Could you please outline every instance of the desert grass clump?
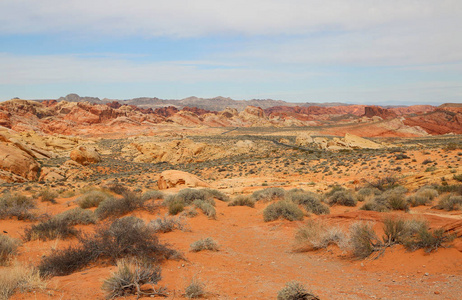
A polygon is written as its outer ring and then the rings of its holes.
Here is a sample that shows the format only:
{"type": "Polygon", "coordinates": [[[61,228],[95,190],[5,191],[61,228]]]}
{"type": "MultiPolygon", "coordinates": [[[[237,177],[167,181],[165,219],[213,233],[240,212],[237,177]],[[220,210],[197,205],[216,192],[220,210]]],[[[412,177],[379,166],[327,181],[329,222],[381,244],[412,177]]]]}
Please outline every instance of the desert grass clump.
{"type": "Polygon", "coordinates": [[[191,281],[189,285],[186,287],[184,296],[189,299],[192,299],[204,297],[206,294],[205,288],[205,284],[194,277],[191,281]]]}
{"type": "Polygon", "coordinates": [[[370,200],[375,196],[379,195],[382,192],[376,188],[370,187],[363,187],[356,192],[356,198],[359,202],[363,202],[369,200],[370,200]]]}
{"type": "Polygon", "coordinates": [[[204,251],[202,250],[217,251],[219,250],[219,246],[218,245],[212,238],[208,237],[207,238],[198,240],[199,241],[193,242],[190,246],[190,251],[195,252],[204,251]]]}
{"type": "Polygon", "coordinates": [[[82,209],[81,207],[77,207],[63,212],[53,217],[53,219],[67,223],[70,225],[84,224],[82,225],[95,224],[97,220],[96,214],[92,212],[93,211],[86,209],[82,209]]]}
{"type": "Polygon", "coordinates": [[[127,213],[135,210],[144,207],[144,202],[141,197],[136,194],[132,192],[129,192],[124,194],[122,198],[109,198],[101,202],[95,212],[99,219],[105,219],[109,217],[118,217],[127,213]]]}
{"type": "Polygon", "coordinates": [[[42,189],[37,195],[37,197],[40,197],[42,202],[50,202],[54,204],[56,204],[56,198],[58,197],[58,193],[48,188],[44,189],[42,189]]]}
{"type": "Polygon", "coordinates": [[[398,210],[409,211],[409,204],[405,196],[405,189],[399,187],[392,189],[388,190],[379,195],[375,196],[372,200],[367,201],[360,209],[362,210],[366,210],[382,212],[386,212],[392,210],[398,210]]]}
{"type": "Polygon", "coordinates": [[[289,221],[302,220],[304,215],[302,210],[294,203],[290,201],[286,200],[282,200],[271,204],[266,207],[263,212],[263,218],[265,222],[273,221],[282,218],[289,220],[289,221]]]}
{"type": "Polygon", "coordinates": [[[420,231],[423,227],[424,228],[428,227],[426,221],[422,220],[410,219],[396,218],[394,219],[390,218],[386,218],[383,222],[383,227],[384,235],[382,238],[384,245],[389,246],[396,244],[404,244],[408,242],[410,238],[420,231]]]}
{"type": "Polygon", "coordinates": [[[138,297],[146,296],[153,297],[157,295],[166,296],[165,292],[166,288],[160,288],[156,290],[155,285],[162,279],[161,274],[161,268],[158,266],[150,264],[145,262],[141,262],[135,259],[122,259],[117,261],[117,265],[118,269],[107,279],[103,283],[102,288],[106,293],[106,299],[113,299],[119,297],[124,297],[130,295],[137,295],[138,297]],[[147,291],[140,288],[145,285],[150,285],[151,289],[147,291]]]}
{"type": "Polygon", "coordinates": [[[228,206],[242,206],[255,207],[255,201],[252,197],[243,195],[237,195],[230,203],[229,201],[228,206]]]}
{"type": "Polygon", "coordinates": [[[365,258],[371,255],[372,253],[381,249],[383,245],[375,233],[370,224],[358,222],[350,225],[350,236],[349,245],[351,249],[354,256],[358,258],[365,258]]]}
{"type": "Polygon", "coordinates": [[[197,200],[201,200],[205,202],[207,202],[214,206],[216,204],[215,203],[211,194],[204,189],[196,189],[186,188],[188,189],[183,189],[178,192],[178,193],[174,195],[170,195],[164,200],[164,204],[169,205],[169,203],[174,201],[181,202],[186,206],[190,205],[191,204],[195,201],[197,200]]]}
{"type": "Polygon", "coordinates": [[[45,276],[67,275],[83,268],[93,261],[101,259],[114,263],[119,259],[130,257],[134,257],[154,263],[171,258],[178,258],[180,253],[160,243],[154,230],[142,220],[132,216],[128,216],[116,220],[110,224],[106,224],[99,227],[93,235],[81,236],[78,244],[72,245],[65,249],[53,251],[50,255],[43,258],[39,265],[40,273],[45,276]]]}
{"type": "Polygon", "coordinates": [[[438,202],[438,203],[435,207],[435,208],[445,210],[447,211],[460,210],[462,209],[462,196],[452,193],[442,197],[438,202]]]}
{"type": "Polygon", "coordinates": [[[151,221],[148,226],[150,226],[155,232],[160,233],[158,232],[164,233],[171,232],[175,230],[179,230],[184,231],[188,230],[188,226],[185,223],[183,219],[176,217],[165,217],[161,218],[157,218],[151,221]]]}
{"type": "Polygon", "coordinates": [[[92,190],[88,192],[87,192],[79,197],[75,200],[78,205],[82,208],[84,209],[94,207],[98,207],[99,204],[104,201],[109,199],[113,199],[112,195],[104,191],[98,190],[92,190]]]}
{"type": "Polygon", "coordinates": [[[203,190],[213,198],[217,199],[224,202],[228,202],[230,200],[229,196],[228,196],[222,192],[214,189],[207,188],[203,190]]]}
{"type": "Polygon", "coordinates": [[[184,210],[184,203],[185,202],[176,200],[168,203],[168,211],[170,215],[176,215],[184,210]]]}
{"type": "Polygon", "coordinates": [[[12,217],[16,217],[20,220],[30,220],[35,219],[35,215],[29,211],[35,209],[36,205],[34,200],[27,197],[18,193],[13,194],[7,193],[0,197],[0,219],[4,219],[12,217]]]}
{"type": "Polygon", "coordinates": [[[447,234],[444,229],[436,229],[431,231],[426,227],[421,227],[418,231],[416,235],[413,236],[404,242],[404,246],[410,251],[414,251],[418,249],[424,249],[425,252],[429,253],[436,250],[441,247],[446,247],[446,245],[455,239],[454,235],[447,234]]]}
{"type": "Polygon", "coordinates": [[[272,188],[268,188],[261,190],[255,191],[252,195],[253,198],[257,201],[269,202],[271,201],[284,199],[285,195],[285,193],[284,189],[280,188],[270,187],[272,188]]]}
{"type": "Polygon", "coordinates": [[[25,229],[24,234],[24,241],[39,240],[44,241],[51,240],[59,238],[64,239],[76,236],[78,237],[79,231],[71,226],[67,220],[61,219],[56,219],[52,218],[52,219],[47,220],[31,226],[25,229]]]}
{"type": "Polygon", "coordinates": [[[149,190],[142,194],[141,199],[144,201],[162,199],[166,198],[165,197],[164,193],[160,191],[156,190],[149,190]]]}
{"type": "Polygon", "coordinates": [[[303,206],[306,211],[318,215],[331,213],[329,207],[322,203],[320,197],[316,194],[312,192],[304,192],[303,190],[293,191],[292,190],[287,193],[286,198],[296,204],[303,206]]]}
{"type": "Polygon", "coordinates": [[[319,300],[319,298],[310,292],[300,283],[295,281],[291,281],[291,282],[286,283],[286,286],[278,292],[277,299],[278,300],[319,300]]]}
{"type": "Polygon", "coordinates": [[[0,271],[0,299],[8,299],[12,296],[17,292],[28,292],[34,290],[43,290],[46,286],[46,282],[41,278],[39,273],[37,269],[15,262],[11,267],[1,268],[0,271]]]}
{"type": "Polygon", "coordinates": [[[334,244],[338,245],[340,247],[344,247],[347,238],[344,232],[339,227],[335,226],[329,227],[324,223],[312,220],[309,220],[306,224],[300,227],[297,231],[295,235],[295,251],[300,252],[322,249],[327,248],[329,245],[334,244]]]}
{"type": "Polygon", "coordinates": [[[431,187],[422,187],[422,188],[418,190],[415,194],[408,197],[407,200],[411,207],[414,207],[422,205],[426,205],[432,202],[438,195],[438,194],[437,190],[431,187]]]}
{"type": "Polygon", "coordinates": [[[203,211],[204,214],[210,219],[216,219],[216,210],[214,206],[209,202],[208,202],[201,200],[195,200],[193,203],[193,205],[203,211]]]}
{"type": "Polygon", "coordinates": [[[21,245],[21,241],[17,239],[9,237],[10,236],[4,235],[0,235],[0,265],[4,265],[11,257],[13,255],[17,253],[17,248],[21,245]]]}
{"type": "Polygon", "coordinates": [[[351,192],[346,190],[338,190],[328,196],[327,201],[327,202],[330,206],[337,205],[349,206],[353,207],[356,206],[356,200],[351,192]]]}
{"type": "Polygon", "coordinates": [[[373,188],[375,188],[383,192],[384,191],[391,189],[393,189],[398,186],[399,181],[397,177],[393,176],[385,176],[387,177],[380,178],[375,181],[369,183],[368,185],[373,188]]]}

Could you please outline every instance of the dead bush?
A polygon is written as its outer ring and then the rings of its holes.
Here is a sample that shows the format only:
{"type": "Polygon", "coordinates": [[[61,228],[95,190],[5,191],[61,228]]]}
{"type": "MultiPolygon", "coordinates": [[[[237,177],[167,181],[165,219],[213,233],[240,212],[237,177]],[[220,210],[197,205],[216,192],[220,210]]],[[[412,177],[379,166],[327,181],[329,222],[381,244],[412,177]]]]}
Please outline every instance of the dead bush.
{"type": "Polygon", "coordinates": [[[438,203],[435,207],[435,208],[445,210],[447,211],[460,210],[462,209],[462,196],[458,195],[454,193],[452,193],[442,197],[438,202],[438,203]]]}
{"type": "Polygon", "coordinates": [[[195,252],[204,251],[202,250],[217,251],[219,250],[219,246],[218,245],[212,238],[208,237],[208,238],[198,240],[190,245],[190,251],[195,252]]]}
{"type": "Polygon", "coordinates": [[[12,296],[17,292],[29,292],[33,290],[40,290],[45,289],[46,283],[41,278],[38,271],[35,268],[26,266],[17,262],[15,262],[11,267],[1,268],[0,271],[0,299],[8,299],[12,296]]]}
{"type": "Polygon", "coordinates": [[[206,202],[202,200],[195,200],[193,203],[193,205],[203,211],[203,213],[211,219],[216,219],[216,211],[214,207],[210,202],[206,202]]]}
{"type": "Polygon", "coordinates": [[[24,234],[24,241],[39,240],[45,241],[49,240],[58,239],[56,238],[64,239],[76,236],[78,237],[79,231],[74,228],[69,224],[67,220],[61,219],[50,219],[31,226],[25,229],[24,234]]]}
{"type": "Polygon", "coordinates": [[[347,238],[344,232],[339,227],[335,226],[330,227],[324,223],[317,221],[309,220],[306,224],[300,227],[297,231],[295,237],[295,251],[301,252],[322,249],[327,248],[329,245],[334,244],[338,245],[340,247],[344,247],[347,238]]]}
{"type": "Polygon", "coordinates": [[[349,242],[354,256],[358,258],[365,258],[371,255],[375,251],[379,251],[383,245],[373,230],[371,225],[364,223],[359,222],[351,225],[350,228],[350,240],[349,242]]]}
{"type": "Polygon", "coordinates": [[[0,197],[0,219],[4,219],[12,217],[16,217],[20,220],[32,220],[36,218],[34,214],[29,211],[36,208],[35,201],[23,195],[17,193],[13,194],[8,193],[0,197]]]}
{"type": "Polygon", "coordinates": [[[52,218],[58,221],[67,223],[70,225],[84,224],[82,225],[92,224],[96,223],[97,219],[96,216],[91,210],[83,209],[80,207],[78,207],[71,209],[61,213],[52,218]]]}
{"type": "Polygon", "coordinates": [[[262,190],[256,191],[252,194],[252,198],[253,198],[257,201],[261,201],[268,202],[276,200],[280,200],[284,199],[285,195],[285,191],[281,188],[271,187],[273,188],[267,188],[262,190]]]}
{"type": "Polygon", "coordinates": [[[285,287],[279,291],[277,296],[277,300],[319,300],[319,298],[310,292],[300,283],[295,281],[292,281],[287,283],[285,287]]]}
{"type": "Polygon", "coordinates": [[[228,203],[228,206],[246,206],[254,208],[255,206],[255,200],[251,197],[250,196],[238,195],[232,201],[228,203]]]}
{"type": "Polygon", "coordinates": [[[186,287],[184,296],[189,299],[192,299],[204,297],[206,294],[205,288],[205,284],[194,277],[191,281],[189,285],[186,287]]]}
{"type": "Polygon", "coordinates": [[[4,265],[11,257],[13,255],[17,253],[17,249],[21,244],[20,240],[13,238],[10,237],[6,235],[0,235],[0,265],[4,265]]]}
{"type": "Polygon", "coordinates": [[[187,231],[188,227],[185,223],[183,219],[176,217],[164,217],[162,218],[158,218],[151,221],[148,226],[149,226],[156,232],[160,232],[165,233],[170,232],[176,230],[187,231]]]}
{"type": "Polygon", "coordinates": [[[106,192],[98,190],[92,190],[77,198],[76,201],[79,206],[84,209],[86,208],[97,207],[102,202],[108,199],[113,199],[112,195],[106,192]]]}
{"type": "Polygon", "coordinates": [[[137,209],[144,208],[144,202],[141,197],[136,194],[132,192],[127,192],[129,193],[124,193],[122,198],[109,198],[101,202],[95,212],[99,219],[105,219],[109,217],[118,217],[133,211],[137,209]]]}

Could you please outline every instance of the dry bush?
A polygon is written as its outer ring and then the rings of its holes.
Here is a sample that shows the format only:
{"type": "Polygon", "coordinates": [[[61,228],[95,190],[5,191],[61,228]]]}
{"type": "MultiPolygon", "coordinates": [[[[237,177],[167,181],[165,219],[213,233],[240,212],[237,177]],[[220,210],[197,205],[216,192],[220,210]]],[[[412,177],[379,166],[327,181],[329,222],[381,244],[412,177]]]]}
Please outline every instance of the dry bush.
{"type": "Polygon", "coordinates": [[[89,243],[85,245],[80,244],[76,245],[72,245],[62,250],[53,250],[50,255],[43,257],[40,262],[38,268],[41,276],[45,277],[50,276],[61,276],[68,275],[83,268],[98,258],[99,254],[95,249],[94,245],[89,245],[92,247],[87,247],[89,243]]]}
{"type": "Polygon", "coordinates": [[[354,256],[358,258],[365,258],[371,255],[375,251],[379,251],[383,245],[373,230],[371,225],[362,222],[358,222],[350,225],[350,238],[349,245],[352,251],[354,256]]]}
{"type": "Polygon", "coordinates": [[[409,239],[423,228],[427,228],[427,224],[425,220],[408,219],[396,218],[394,219],[390,218],[386,218],[383,222],[384,235],[382,239],[385,245],[402,244],[406,243],[409,239]]]}
{"type": "Polygon", "coordinates": [[[343,248],[347,241],[347,238],[343,230],[336,226],[329,227],[324,223],[317,221],[309,220],[306,224],[300,227],[297,231],[295,235],[295,250],[301,252],[322,249],[327,248],[329,245],[334,244],[338,245],[338,246],[343,248]]]}
{"type": "Polygon", "coordinates": [[[58,197],[58,193],[48,188],[41,190],[37,195],[37,197],[40,197],[42,202],[50,202],[54,204],[58,203],[54,200],[58,197]]]}
{"type": "Polygon", "coordinates": [[[189,299],[198,298],[204,297],[206,294],[205,288],[205,284],[194,277],[191,281],[190,284],[186,287],[184,296],[189,299]]]}
{"type": "Polygon", "coordinates": [[[388,176],[386,177],[377,179],[377,180],[373,182],[369,182],[369,186],[373,188],[375,188],[381,191],[385,191],[397,187],[399,182],[398,178],[394,176],[388,176]]]}
{"type": "Polygon", "coordinates": [[[214,206],[215,204],[212,194],[208,192],[204,189],[194,189],[189,188],[181,190],[176,194],[174,195],[169,195],[164,201],[164,205],[169,205],[170,202],[181,202],[186,206],[191,204],[196,200],[201,200],[205,202],[207,202],[214,206]]]}
{"type": "Polygon", "coordinates": [[[333,193],[327,198],[327,202],[330,206],[337,205],[350,206],[352,207],[356,206],[356,200],[351,192],[346,190],[340,190],[333,193]]]}
{"type": "Polygon", "coordinates": [[[406,189],[399,187],[392,189],[388,190],[381,194],[376,196],[371,200],[367,201],[360,209],[362,210],[366,210],[382,212],[386,212],[392,210],[400,210],[409,211],[409,204],[405,196],[406,189]]]}
{"type": "Polygon", "coordinates": [[[20,220],[31,220],[35,219],[35,215],[29,211],[36,208],[35,201],[23,195],[17,193],[13,194],[8,193],[0,197],[0,219],[4,219],[12,217],[16,217],[20,220]]]}
{"type": "Polygon", "coordinates": [[[282,218],[289,220],[289,221],[302,220],[304,215],[302,210],[294,203],[286,200],[282,200],[271,204],[266,207],[263,212],[263,217],[265,222],[273,221],[282,218]]]}
{"type": "Polygon", "coordinates": [[[168,211],[170,215],[176,215],[184,210],[184,202],[183,202],[179,200],[175,200],[168,203],[168,211]]]}
{"type": "Polygon", "coordinates": [[[216,211],[213,205],[208,202],[201,200],[195,200],[193,203],[194,206],[202,210],[205,215],[209,217],[208,218],[212,219],[216,219],[216,211]]]}
{"type": "Polygon", "coordinates": [[[286,199],[304,207],[307,212],[311,212],[317,215],[324,214],[329,214],[330,212],[329,207],[322,203],[320,197],[316,194],[312,192],[306,192],[302,190],[290,190],[286,195],[286,199]]]}
{"type": "Polygon", "coordinates": [[[105,200],[101,202],[95,212],[99,219],[105,219],[109,217],[118,217],[123,215],[129,212],[131,212],[137,209],[144,208],[144,202],[141,197],[136,194],[132,192],[127,192],[129,193],[124,193],[122,198],[110,198],[105,200]]]}
{"type": "Polygon", "coordinates": [[[164,199],[165,197],[164,193],[160,191],[156,190],[150,190],[143,193],[143,195],[141,197],[142,200],[145,201],[151,200],[164,199]]]}
{"type": "Polygon", "coordinates": [[[88,192],[79,197],[75,200],[81,208],[85,208],[98,207],[99,204],[104,201],[108,199],[112,199],[113,197],[109,193],[99,190],[92,190],[88,192]]]}
{"type": "Polygon", "coordinates": [[[157,232],[165,233],[173,231],[177,229],[182,231],[186,231],[189,230],[187,224],[185,224],[184,220],[180,218],[174,217],[166,218],[168,217],[164,217],[162,218],[158,218],[151,221],[148,226],[150,226],[154,231],[155,232],[159,233],[157,232]]]}
{"type": "Polygon", "coordinates": [[[422,205],[426,205],[430,203],[438,196],[438,191],[431,187],[423,187],[417,191],[414,195],[412,195],[407,198],[408,203],[413,207],[422,205]]]}
{"type": "Polygon", "coordinates": [[[9,299],[14,293],[19,292],[29,292],[33,290],[43,290],[46,286],[46,282],[42,280],[39,274],[38,270],[32,267],[28,267],[16,262],[13,266],[0,269],[0,299],[9,299]]]}
{"type": "Polygon", "coordinates": [[[166,296],[164,288],[155,289],[155,285],[161,280],[161,268],[159,267],[145,262],[143,263],[135,259],[122,259],[117,261],[117,265],[118,269],[107,279],[103,283],[102,289],[107,292],[106,299],[112,299],[129,295],[137,295],[138,297],[147,296],[153,297],[157,295],[166,296]],[[140,288],[145,285],[150,285],[151,289],[147,291],[140,288]]]}
{"type": "Polygon", "coordinates": [[[461,210],[462,208],[462,196],[458,195],[454,193],[452,193],[442,197],[438,202],[438,203],[435,207],[435,208],[444,210],[448,211],[457,210],[461,210]]]}
{"type": "Polygon", "coordinates": [[[300,283],[295,281],[292,281],[287,283],[285,287],[279,291],[277,296],[277,300],[319,300],[319,298],[310,292],[300,283]]]}
{"type": "Polygon", "coordinates": [[[208,237],[208,238],[197,240],[199,241],[193,242],[190,246],[190,251],[194,252],[198,252],[204,250],[217,251],[219,250],[219,246],[218,245],[212,238],[208,237]]]}
{"type": "Polygon", "coordinates": [[[222,192],[214,189],[207,188],[202,191],[204,191],[208,194],[213,198],[217,199],[224,202],[228,202],[230,200],[229,196],[228,196],[222,192]]]}
{"type": "Polygon", "coordinates": [[[67,223],[70,225],[74,225],[81,224],[85,225],[90,224],[95,224],[97,220],[96,216],[91,210],[83,209],[81,207],[78,207],[71,209],[56,215],[52,218],[58,221],[67,223]]]}
{"type": "Polygon", "coordinates": [[[21,245],[21,241],[17,239],[4,235],[0,235],[0,265],[4,265],[11,257],[13,255],[17,253],[17,248],[21,245]]]}
{"type": "Polygon", "coordinates": [[[419,229],[416,235],[413,236],[404,242],[404,246],[411,251],[414,251],[418,249],[424,249],[428,253],[436,250],[441,247],[446,247],[447,244],[455,239],[455,236],[453,235],[446,234],[444,229],[436,229],[430,232],[427,227],[423,227],[419,229]]]}
{"type": "Polygon", "coordinates": [[[252,194],[252,198],[253,198],[257,201],[261,201],[268,202],[276,200],[280,200],[284,199],[285,195],[285,191],[281,188],[277,188],[273,187],[271,188],[267,188],[262,190],[256,191],[252,194]]]}
{"type": "Polygon", "coordinates": [[[50,219],[31,226],[25,229],[24,234],[24,241],[39,240],[44,241],[51,240],[59,238],[64,239],[76,236],[78,237],[79,231],[74,228],[69,224],[67,220],[61,219],[50,219]]]}
{"type": "Polygon", "coordinates": [[[364,187],[360,189],[359,189],[356,194],[356,199],[361,202],[368,201],[366,200],[371,200],[373,197],[378,195],[381,194],[381,191],[376,188],[368,187],[364,187]]]}
{"type": "Polygon", "coordinates": [[[255,200],[251,197],[250,196],[238,195],[232,201],[228,203],[228,206],[246,206],[254,208],[255,206],[255,200]]]}

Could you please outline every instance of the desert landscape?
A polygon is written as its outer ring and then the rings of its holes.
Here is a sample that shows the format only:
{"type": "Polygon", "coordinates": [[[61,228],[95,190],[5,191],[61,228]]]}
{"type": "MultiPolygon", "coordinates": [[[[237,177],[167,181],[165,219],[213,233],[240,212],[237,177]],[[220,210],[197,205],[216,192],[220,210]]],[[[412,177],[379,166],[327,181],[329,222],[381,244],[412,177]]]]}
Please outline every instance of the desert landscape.
{"type": "Polygon", "coordinates": [[[0,103],[0,298],[5,299],[100,299],[153,297],[177,299],[460,299],[462,290],[462,104],[453,102],[440,105],[391,106],[301,103],[267,100],[237,100],[221,97],[207,99],[192,97],[181,100],[164,100],[156,98],[139,98],[128,100],[102,99],[71,94],[58,99],[38,100],[11,99],[0,103]]]}

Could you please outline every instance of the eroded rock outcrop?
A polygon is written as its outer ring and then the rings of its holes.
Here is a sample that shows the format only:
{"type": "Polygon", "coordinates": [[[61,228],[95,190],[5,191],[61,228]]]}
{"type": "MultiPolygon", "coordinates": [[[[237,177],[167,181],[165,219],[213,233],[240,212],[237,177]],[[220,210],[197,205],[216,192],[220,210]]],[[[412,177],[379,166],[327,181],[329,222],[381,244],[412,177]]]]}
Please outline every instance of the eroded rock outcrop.
{"type": "Polygon", "coordinates": [[[71,151],[70,156],[71,159],[76,162],[82,165],[88,165],[93,163],[97,163],[101,161],[101,157],[97,150],[94,148],[90,146],[79,146],[79,147],[71,151]]]}
{"type": "Polygon", "coordinates": [[[159,190],[163,190],[180,186],[189,187],[210,187],[210,185],[202,180],[198,177],[192,174],[186,172],[174,170],[169,170],[161,173],[157,182],[159,190]]]}

